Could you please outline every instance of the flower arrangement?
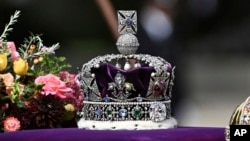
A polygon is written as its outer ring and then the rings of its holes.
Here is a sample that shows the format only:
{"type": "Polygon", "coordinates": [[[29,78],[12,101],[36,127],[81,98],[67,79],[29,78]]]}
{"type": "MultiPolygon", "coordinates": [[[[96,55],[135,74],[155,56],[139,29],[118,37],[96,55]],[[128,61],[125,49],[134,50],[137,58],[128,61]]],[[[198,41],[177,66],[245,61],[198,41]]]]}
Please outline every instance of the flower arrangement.
{"type": "Polygon", "coordinates": [[[20,11],[16,11],[10,18],[10,20],[0,37],[0,132],[10,132],[19,130],[32,129],[54,128],[65,127],[65,123],[69,123],[69,121],[74,121],[78,110],[82,108],[83,95],[77,82],[76,75],[69,73],[70,64],[67,63],[65,57],[57,57],[55,54],[55,50],[59,48],[59,43],[55,44],[49,47],[43,45],[43,42],[40,35],[31,34],[29,38],[24,39],[24,43],[17,50],[14,42],[7,41],[7,36],[12,29],[11,26],[18,21],[17,20],[20,15],[20,11]]]}

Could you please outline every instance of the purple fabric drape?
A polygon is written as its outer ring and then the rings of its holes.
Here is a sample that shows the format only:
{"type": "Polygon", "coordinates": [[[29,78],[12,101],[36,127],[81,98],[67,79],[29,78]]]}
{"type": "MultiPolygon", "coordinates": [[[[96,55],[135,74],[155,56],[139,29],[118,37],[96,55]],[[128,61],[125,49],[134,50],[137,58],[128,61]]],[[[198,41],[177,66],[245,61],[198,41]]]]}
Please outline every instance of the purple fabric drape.
{"type": "Polygon", "coordinates": [[[0,141],[225,141],[224,134],[224,128],[219,128],[197,127],[186,127],[184,128],[180,128],[161,130],[143,130],[133,131],[121,130],[117,131],[105,130],[86,130],[74,128],[49,129],[37,130],[33,130],[19,131],[11,133],[0,133],[0,141]]]}

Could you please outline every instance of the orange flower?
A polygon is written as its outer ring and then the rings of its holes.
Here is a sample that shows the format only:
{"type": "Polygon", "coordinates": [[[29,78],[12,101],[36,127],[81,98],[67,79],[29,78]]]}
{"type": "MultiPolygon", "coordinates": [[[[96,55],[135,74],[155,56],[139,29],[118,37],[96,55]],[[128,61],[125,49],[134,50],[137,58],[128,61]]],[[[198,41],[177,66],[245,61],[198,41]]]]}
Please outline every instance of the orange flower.
{"type": "Polygon", "coordinates": [[[6,87],[6,91],[9,95],[11,93],[12,85],[14,81],[14,78],[12,74],[11,73],[8,73],[4,74],[0,74],[0,78],[1,76],[6,87]]]}
{"type": "Polygon", "coordinates": [[[14,83],[14,78],[12,74],[11,73],[7,73],[5,74],[0,74],[0,77],[2,77],[3,81],[6,86],[8,86],[12,85],[13,81],[14,83]]]}
{"type": "Polygon", "coordinates": [[[13,117],[10,117],[6,118],[3,122],[5,131],[8,132],[13,132],[19,130],[21,126],[20,123],[20,122],[17,118],[13,117]]]}

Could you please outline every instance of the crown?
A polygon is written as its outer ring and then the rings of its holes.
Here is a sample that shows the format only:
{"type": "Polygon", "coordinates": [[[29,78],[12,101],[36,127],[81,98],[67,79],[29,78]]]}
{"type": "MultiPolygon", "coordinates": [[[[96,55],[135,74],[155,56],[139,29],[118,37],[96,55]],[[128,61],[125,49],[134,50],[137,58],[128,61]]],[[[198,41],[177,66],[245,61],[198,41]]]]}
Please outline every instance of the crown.
{"type": "Polygon", "coordinates": [[[79,83],[84,93],[84,106],[81,112],[81,117],[78,123],[78,128],[91,129],[154,129],[164,129],[176,127],[177,123],[175,119],[171,115],[171,94],[174,77],[174,69],[169,62],[160,57],[148,55],[149,54],[135,54],[139,45],[138,41],[135,35],[137,31],[137,15],[136,11],[118,11],[118,32],[121,34],[116,43],[118,51],[122,54],[109,54],[96,57],[84,64],[78,74],[79,83]]]}
{"type": "Polygon", "coordinates": [[[230,141],[230,125],[250,125],[250,95],[247,99],[240,104],[236,108],[231,116],[229,123],[229,126],[226,127],[225,132],[225,137],[226,141],[230,141]]]}

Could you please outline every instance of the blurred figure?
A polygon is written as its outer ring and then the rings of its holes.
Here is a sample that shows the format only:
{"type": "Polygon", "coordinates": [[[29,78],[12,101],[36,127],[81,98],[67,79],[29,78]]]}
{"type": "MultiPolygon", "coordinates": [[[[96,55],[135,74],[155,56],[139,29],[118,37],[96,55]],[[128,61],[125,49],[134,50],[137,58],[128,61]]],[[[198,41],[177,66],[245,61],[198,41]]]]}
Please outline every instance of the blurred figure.
{"type": "Polygon", "coordinates": [[[141,24],[146,33],[152,41],[152,42],[157,43],[161,43],[168,39],[171,35],[173,32],[172,14],[174,10],[174,6],[176,2],[176,0],[154,0],[152,1],[148,1],[141,11],[139,16],[141,21],[141,24]]]}
{"type": "Polygon", "coordinates": [[[179,112],[175,110],[177,110],[182,99],[184,99],[185,94],[182,92],[185,92],[182,83],[181,79],[184,79],[180,73],[179,73],[183,67],[181,61],[183,56],[182,55],[181,47],[182,47],[181,43],[181,39],[177,32],[175,25],[175,19],[177,0],[148,0],[142,8],[138,13],[139,19],[138,26],[139,24],[138,32],[137,36],[140,43],[140,46],[137,53],[144,53],[156,56],[162,57],[172,64],[172,66],[176,66],[175,72],[175,76],[174,85],[172,93],[172,108],[173,110],[172,113],[174,117],[179,112]]]}
{"type": "Polygon", "coordinates": [[[149,53],[152,55],[160,56],[168,60],[169,61],[173,61],[172,64],[174,61],[174,57],[171,56],[176,53],[173,52],[175,39],[173,39],[174,35],[174,26],[173,19],[174,17],[176,0],[148,0],[139,12],[139,23],[138,38],[141,44],[139,49],[138,52],[143,53],[149,53]]]}

